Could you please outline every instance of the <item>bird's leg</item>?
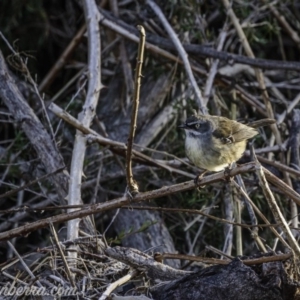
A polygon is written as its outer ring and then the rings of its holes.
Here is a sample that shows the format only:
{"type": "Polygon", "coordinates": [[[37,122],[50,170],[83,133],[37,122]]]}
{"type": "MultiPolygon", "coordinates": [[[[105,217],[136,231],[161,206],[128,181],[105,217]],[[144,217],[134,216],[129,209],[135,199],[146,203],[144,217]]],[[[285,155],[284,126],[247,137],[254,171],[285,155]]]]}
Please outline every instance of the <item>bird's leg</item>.
{"type": "Polygon", "coordinates": [[[204,175],[209,171],[207,170],[204,171],[195,177],[194,181],[195,185],[198,185],[202,179],[204,175]]]}
{"type": "Polygon", "coordinates": [[[234,163],[230,163],[224,170],[224,176],[226,181],[229,182],[231,181],[233,177],[232,177],[230,173],[231,173],[231,171],[233,168],[234,163]]]}

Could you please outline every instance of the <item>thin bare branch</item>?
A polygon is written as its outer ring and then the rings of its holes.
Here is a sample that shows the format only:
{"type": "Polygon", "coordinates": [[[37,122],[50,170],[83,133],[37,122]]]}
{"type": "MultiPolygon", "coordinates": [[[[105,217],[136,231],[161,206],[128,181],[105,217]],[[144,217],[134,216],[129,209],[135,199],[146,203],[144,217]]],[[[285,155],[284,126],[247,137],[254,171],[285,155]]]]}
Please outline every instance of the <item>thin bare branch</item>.
{"type": "MultiPolygon", "coordinates": [[[[56,104],[52,103],[49,108],[52,112],[85,134],[89,134],[88,139],[92,142],[96,142],[102,145],[111,146],[111,151],[115,151],[117,153],[121,153],[126,151],[127,147],[124,143],[118,142],[101,136],[93,130],[87,127],[83,126],[83,124],[58,106],[56,104]]],[[[170,172],[181,174],[189,178],[194,178],[194,175],[181,170],[170,166],[158,160],[156,160],[138,151],[133,149],[132,152],[134,155],[133,159],[138,159],[141,161],[146,162],[151,165],[162,167],[170,172]]]]}
{"type": "Polygon", "coordinates": [[[99,300],[103,300],[107,299],[112,292],[118,287],[127,282],[131,279],[135,277],[139,272],[135,270],[131,270],[128,274],[122,277],[109,285],[106,289],[102,295],[99,299],[99,300]]]}
{"type": "Polygon", "coordinates": [[[244,189],[241,185],[234,181],[233,183],[235,186],[243,196],[244,198],[245,196],[246,201],[250,203],[253,208],[258,215],[270,228],[270,229],[281,242],[288,248],[290,248],[289,246],[272,225],[259,209],[254,203],[248,195],[244,189]]]}
{"type": "MultiPolygon", "coordinates": [[[[223,194],[224,212],[225,217],[227,222],[223,224],[224,240],[223,244],[222,251],[228,255],[232,255],[233,241],[233,224],[230,223],[234,221],[235,219],[237,223],[241,223],[241,221],[237,216],[236,210],[234,210],[233,195],[232,190],[232,186],[233,185],[230,184],[226,185],[225,190],[223,194]]],[[[236,235],[236,240],[238,240],[238,230],[242,230],[240,226],[237,226],[236,229],[237,234],[236,235]]],[[[240,253],[238,249],[238,246],[237,249],[237,253],[240,253]]]]}
{"type": "MultiPolygon", "coordinates": [[[[207,78],[204,90],[204,98],[203,96],[204,105],[207,106],[209,98],[210,97],[212,88],[219,63],[219,59],[215,59],[212,63],[209,71],[208,78],[207,78]]],[[[217,51],[221,51],[223,47],[227,34],[227,26],[225,25],[219,36],[219,43],[218,41],[217,51]]]]}
{"type": "Polygon", "coordinates": [[[18,192],[26,189],[30,186],[36,183],[53,175],[57,174],[61,172],[66,168],[64,167],[63,167],[49,174],[47,174],[29,182],[20,186],[20,187],[14,189],[5,193],[0,195],[0,199],[3,198],[10,197],[18,192]]]}
{"type": "Polygon", "coordinates": [[[84,34],[86,30],[86,24],[83,24],[76,34],[67,47],[60,56],[56,62],[53,66],[48,72],[40,84],[39,83],[38,90],[41,92],[45,91],[51,84],[54,80],[58,73],[64,66],[71,54],[81,41],[84,34]]]}
{"type": "Polygon", "coordinates": [[[194,90],[194,91],[196,98],[196,102],[198,106],[199,112],[200,110],[203,114],[207,114],[207,109],[204,102],[202,95],[192,71],[188,58],[188,56],[176,34],[166,18],[160,8],[154,1],[150,0],[146,0],[147,5],[148,4],[158,17],[162,23],[165,29],[168,33],[178,52],[183,62],[187,75],[194,90]]]}
{"type": "MultiPolygon", "coordinates": [[[[265,227],[278,227],[281,225],[279,224],[270,224],[269,222],[266,224],[258,224],[254,225],[242,223],[240,223],[217,217],[210,214],[203,212],[207,210],[207,207],[202,210],[195,209],[167,208],[158,207],[144,206],[135,206],[132,205],[128,206],[124,206],[120,208],[123,209],[129,209],[144,210],[148,210],[164,212],[168,213],[183,213],[200,215],[224,224],[229,224],[240,227],[250,229],[248,228],[265,227]]],[[[283,244],[288,248],[289,248],[288,244],[283,244]]],[[[188,224],[187,227],[189,226],[191,224],[188,224]]],[[[194,224],[193,222],[192,225],[194,224]]]]}
{"type": "Polygon", "coordinates": [[[60,254],[60,256],[62,260],[68,277],[73,287],[76,287],[76,285],[74,281],[74,279],[72,275],[68,264],[59,241],[58,238],[56,231],[52,223],[49,224],[52,235],[53,235],[54,241],[60,254]]]}
{"type": "MultiPolygon", "coordinates": [[[[252,50],[245,34],[240,24],[238,19],[235,14],[228,0],[222,0],[224,6],[227,10],[227,14],[228,14],[237,32],[242,44],[245,51],[249,57],[254,58],[255,58],[254,54],[252,50]]],[[[274,114],[269,97],[266,87],[263,74],[261,70],[262,69],[255,69],[255,73],[261,90],[263,98],[267,113],[269,118],[274,119],[274,114]]],[[[271,126],[272,132],[274,133],[277,144],[281,145],[282,143],[280,134],[276,125],[274,124],[272,125],[271,126]]]]}
{"type": "Polygon", "coordinates": [[[299,50],[300,48],[300,38],[297,32],[291,27],[282,13],[281,13],[275,8],[274,3],[267,3],[267,1],[266,0],[262,0],[263,4],[264,2],[270,10],[271,12],[276,18],[283,28],[289,35],[293,41],[294,41],[298,48],[299,50]]]}
{"type": "MultiPolygon", "coordinates": [[[[18,258],[24,268],[31,278],[31,279],[36,280],[37,278],[36,277],[27,265],[21,256],[13,245],[10,241],[7,241],[7,242],[9,246],[18,258]]],[[[37,280],[37,285],[41,288],[43,288],[42,284],[37,280]]]]}
{"type": "Polygon", "coordinates": [[[138,191],[138,186],[137,182],[133,179],[132,166],[132,152],[133,142],[135,135],[136,128],[139,103],[142,72],[142,66],[144,59],[144,51],[146,35],[144,28],[139,24],[138,28],[140,32],[140,39],[136,66],[135,77],[134,89],[133,104],[132,111],[131,122],[128,140],[127,144],[126,163],[126,176],[128,189],[130,194],[135,195],[138,191]]]}
{"type": "MultiPolygon", "coordinates": [[[[224,180],[226,176],[223,171],[204,177],[201,182],[196,186],[193,180],[169,186],[165,186],[159,189],[137,194],[133,199],[130,199],[126,196],[105,202],[89,205],[82,209],[39,220],[20,227],[16,228],[0,233],[0,240],[7,240],[17,236],[24,235],[35,230],[48,226],[50,221],[54,224],[63,222],[78,218],[82,218],[86,216],[98,213],[101,211],[105,211],[118,208],[127,205],[153,199],[193,189],[198,186],[203,186],[212,183],[222,181],[224,180]]],[[[234,176],[237,174],[254,171],[255,163],[248,163],[231,170],[230,175],[234,176]]],[[[298,200],[300,204],[300,195],[298,195],[298,200]]]]}
{"type": "MultiPolygon", "coordinates": [[[[196,256],[186,255],[167,253],[166,253],[161,254],[161,255],[163,259],[177,259],[195,261],[202,262],[206,264],[215,264],[224,265],[228,264],[232,261],[228,259],[221,259],[204,257],[196,256]]],[[[242,259],[241,261],[246,265],[254,265],[275,261],[283,261],[288,259],[292,257],[292,253],[287,253],[285,254],[280,254],[271,256],[267,256],[258,258],[250,259],[242,259]]]]}
{"type": "MultiPolygon", "coordinates": [[[[207,57],[221,60],[232,64],[237,63],[244,64],[263,69],[270,69],[293,70],[300,71],[300,63],[297,61],[280,61],[248,57],[216,50],[210,47],[192,44],[184,44],[183,46],[187,53],[201,57],[207,57]]],[[[113,16],[104,10],[101,10],[100,16],[101,18],[101,23],[106,27],[135,42],[138,42],[138,31],[133,27],[123,22],[119,19],[113,16]]],[[[178,61],[180,61],[175,56],[164,50],[158,47],[163,47],[170,50],[175,50],[174,44],[170,40],[148,33],[147,38],[146,49],[152,52],[160,54],[166,57],[171,57],[178,61]]]]}
{"type": "Polygon", "coordinates": [[[282,225],[282,229],[284,232],[291,248],[297,256],[298,257],[300,257],[300,250],[299,246],[288,225],[279,207],[276,202],[275,198],[270,189],[267,181],[262,167],[258,161],[255,155],[256,154],[253,154],[255,159],[256,168],[256,172],[259,178],[260,184],[266,199],[275,219],[277,223],[281,223],[282,225]]]}
{"type": "Polygon", "coordinates": [[[273,166],[279,170],[287,172],[291,174],[292,175],[296,175],[294,176],[300,178],[300,171],[297,170],[287,166],[287,165],[280,163],[276,161],[272,161],[266,158],[261,156],[257,156],[259,162],[269,165],[273,166]]]}
{"type": "MultiPolygon", "coordinates": [[[[242,175],[237,175],[236,178],[239,186],[242,192],[242,194],[245,198],[245,202],[244,200],[245,205],[247,208],[249,216],[250,216],[251,224],[256,225],[258,224],[258,222],[253,208],[251,204],[252,202],[247,200],[251,199],[250,198],[246,196],[248,196],[244,182],[241,176],[242,175]]],[[[258,227],[253,227],[255,228],[251,229],[251,236],[256,242],[259,249],[264,252],[267,252],[265,247],[260,238],[258,234],[258,227]]],[[[238,184],[234,181],[233,183],[236,185],[238,184]]]]}
{"type": "Polygon", "coordinates": [[[282,193],[283,194],[292,199],[296,204],[300,206],[299,198],[299,194],[295,191],[288,185],[283,181],[273,174],[268,170],[266,168],[262,167],[265,175],[268,181],[270,182],[279,189],[282,193]]]}

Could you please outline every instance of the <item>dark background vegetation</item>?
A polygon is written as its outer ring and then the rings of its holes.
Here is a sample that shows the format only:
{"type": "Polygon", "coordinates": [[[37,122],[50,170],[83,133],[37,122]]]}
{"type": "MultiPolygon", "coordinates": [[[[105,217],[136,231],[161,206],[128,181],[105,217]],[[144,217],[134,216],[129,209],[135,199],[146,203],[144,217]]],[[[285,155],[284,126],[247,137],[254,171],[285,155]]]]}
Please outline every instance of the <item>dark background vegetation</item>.
{"type": "MultiPolygon", "coordinates": [[[[155,167],[134,164],[134,171],[142,192],[191,179],[198,171],[186,162],[184,151],[184,133],[176,128],[197,106],[183,66],[156,53],[146,51],[142,84],[141,105],[138,121],[136,143],[151,129],[154,138],[148,138],[142,146],[152,148],[143,152],[157,159],[172,163],[174,156],[184,159],[185,164],[179,161],[172,166],[186,172],[188,176],[155,167]],[[159,116],[165,121],[155,129],[152,124],[159,116]],[[167,106],[171,110],[165,114],[161,113],[167,106]]],[[[25,0],[0,1],[0,31],[14,48],[27,62],[28,69],[38,86],[84,23],[81,1],[25,0]]],[[[93,129],[115,140],[126,142],[130,120],[133,76],[136,62],[137,44],[125,39],[126,61],[130,66],[130,74],[125,75],[120,52],[121,38],[113,31],[101,26],[102,67],[102,88],[93,129]]],[[[222,250],[225,239],[223,224],[205,217],[177,212],[167,212],[157,213],[153,216],[143,215],[142,221],[131,220],[131,210],[127,209],[123,220],[119,215],[106,234],[106,238],[111,245],[122,244],[147,251],[146,245],[134,244],[140,230],[146,235],[142,239],[153,239],[150,232],[153,225],[165,224],[171,236],[165,243],[174,243],[171,249],[180,253],[197,255],[204,252],[206,246],[212,246],[222,250]]],[[[299,61],[300,42],[292,38],[292,32],[299,33],[300,15],[300,1],[280,1],[274,6],[290,27],[290,32],[286,29],[264,1],[234,1],[233,8],[242,26],[256,58],[281,61],[299,61]]],[[[227,23],[227,37],[222,51],[246,56],[238,36],[227,16],[221,1],[182,0],[178,1],[157,1],[181,41],[186,44],[197,44],[215,49],[221,29],[227,23]]],[[[5,105],[0,101],[0,195],[44,174],[43,164],[38,159],[30,143],[5,105]]],[[[245,102],[235,88],[240,87],[263,105],[263,100],[252,67],[245,64],[242,71],[229,61],[221,60],[219,66],[221,72],[217,74],[209,99],[208,108],[210,114],[235,118],[243,123],[267,117],[259,113],[255,106],[245,102]]],[[[123,195],[126,187],[124,172],[125,159],[104,147],[93,144],[87,147],[82,190],[84,203],[107,201],[123,195]],[[96,183],[97,173],[101,183],[96,183]]],[[[290,166],[289,141],[293,113],[298,104],[281,119],[279,119],[299,93],[299,70],[270,69],[262,71],[268,80],[267,88],[274,113],[282,140],[281,150],[273,148],[261,155],[268,159],[290,166]]],[[[85,88],[81,88],[86,80],[87,40],[85,35],[52,81],[42,92],[46,105],[52,101],[75,117],[81,110],[86,97],[85,88]]],[[[151,202],[150,204],[168,208],[188,208],[199,209],[208,208],[206,212],[225,219],[224,198],[228,198],[234,207],[241,198],[237,191],[226,181],[207,186],[203,189],[177,194],[151,202]]],[[[148,6],[142,1],[117,1],[119,17],[113,16],[112,1],[103,1],[100,5],[105,12],[124,22],[134,28],[139,24],[145,25],[146,33],[168,38],[163,26],[148,6]]],[[[0,210],[26,205],[30,206],[51,199],[46,206],[61,203],[50,181],[45,180],[11,197],[0,199],[0,210]]],[[[32,87],[23,72],[14,64],[12,53],[1,38],[0,48],[25,98],[48,130],[48,126],[32,87]]],[[[56,142],[68,169],[71,159],[75,129],[50,113],[51,122],[56,136],[56,142]]],[[[14,242],[19,252],[23,253],[49,244],[49,229],[33,231],[28,237],[18,238],[14,242]]],[[[6,230],[60,212],[47,210],[43,213],[32,211],[16,218],[17,213],[2,214],[1,218],[6,230]]],[[[247,174],[243,176],[249,195],[270,221],[274,222],[254,174],[247,174]]],[[[202,74],[194,73],[200,88],[204,88],[212,58],[190,54],[190,63],[201,70],[202,74]]],[[[248,229],[242,229],[244,254],[250,255],[258,251],[248,229]]],[[[254,147],[258,149],[270,146],[271,130],[266,127],[254,141],[254,147]]],[[[101,233],[105,231],[115,211],[94,216],[97,230],[101,233]]],[[[290,219],[289,199],[273,187],[277,200],[286,218],[290,219]]],[[[261,228],[258,232],[268,246],[273,247],[274,237],[267,228],[261,228]]],[[[12,254],[4,243],[0,246],[2,262],[10,258],[12,254]]],[[[269,164],[264,165],[283,180],[282,170],[269,164]]],[[[290,184],[299,185],[299,176],[289,174],[290,184]]],[[[163,238],[156,246],[154,252],[164,250],[163,238]]],[[[242,223],[250,222],[246,209],[242,215],[242,223]]],[[[247,154],[239,163],[249,162],[251,158],[247,154]]],[[[59,224],[56,229],[63,234],[64,224],[59,224]]],[[[236,255],[234,237],[231,254],[236,255]]],[[[284,250],[281,244],[273,250],[284,250]]],[[[299,165],[290,165],[295,169],[299,171],[299,165]]],[[[146,212],[134,210],[138,215],[146,212]]],[[[175,49],[169,51],[178,56],[175,49]]],[[[213,252],[207,256],[216,256],[213,252]]]]}

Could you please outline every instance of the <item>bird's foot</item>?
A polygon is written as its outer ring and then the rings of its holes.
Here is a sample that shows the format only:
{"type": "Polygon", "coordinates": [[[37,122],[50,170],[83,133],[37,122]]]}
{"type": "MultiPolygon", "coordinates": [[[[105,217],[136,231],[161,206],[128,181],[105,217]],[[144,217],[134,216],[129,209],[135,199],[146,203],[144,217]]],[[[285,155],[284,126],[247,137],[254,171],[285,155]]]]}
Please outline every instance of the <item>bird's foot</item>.
{"type": "Polygon", "coordinates": [[[231,176],[231,172],[233,168],[232,169],[232,164],[228,164],[230,165],[224,169],[224,177],[225,181],[229,182],[233,180],[233,176],[231,176]]]}
{"type": "MultiPolygon", "coordinates": [[[[202,180],[204,175],[209,171],[207,170],[205,170],[205,171],[196,176],[194,180],[195,185],[199,185],[201,181],[202,180]]],[[[204,186],[200,186],[202,187],[198,187],[201,188],[206,187],[204,186]]]]}

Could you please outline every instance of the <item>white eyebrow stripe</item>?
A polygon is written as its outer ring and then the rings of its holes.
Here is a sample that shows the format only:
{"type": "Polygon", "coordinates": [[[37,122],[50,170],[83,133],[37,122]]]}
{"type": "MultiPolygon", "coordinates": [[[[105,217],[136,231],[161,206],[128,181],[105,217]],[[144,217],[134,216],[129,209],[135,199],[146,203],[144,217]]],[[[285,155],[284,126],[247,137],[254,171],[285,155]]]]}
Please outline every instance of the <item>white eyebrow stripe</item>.
{"type": "Polygon", "coordinates": [[[203,133],[196,131],[192,131],[194,132],[189,131],[188,134],[191,136],[203,136],[203,133]]]}

